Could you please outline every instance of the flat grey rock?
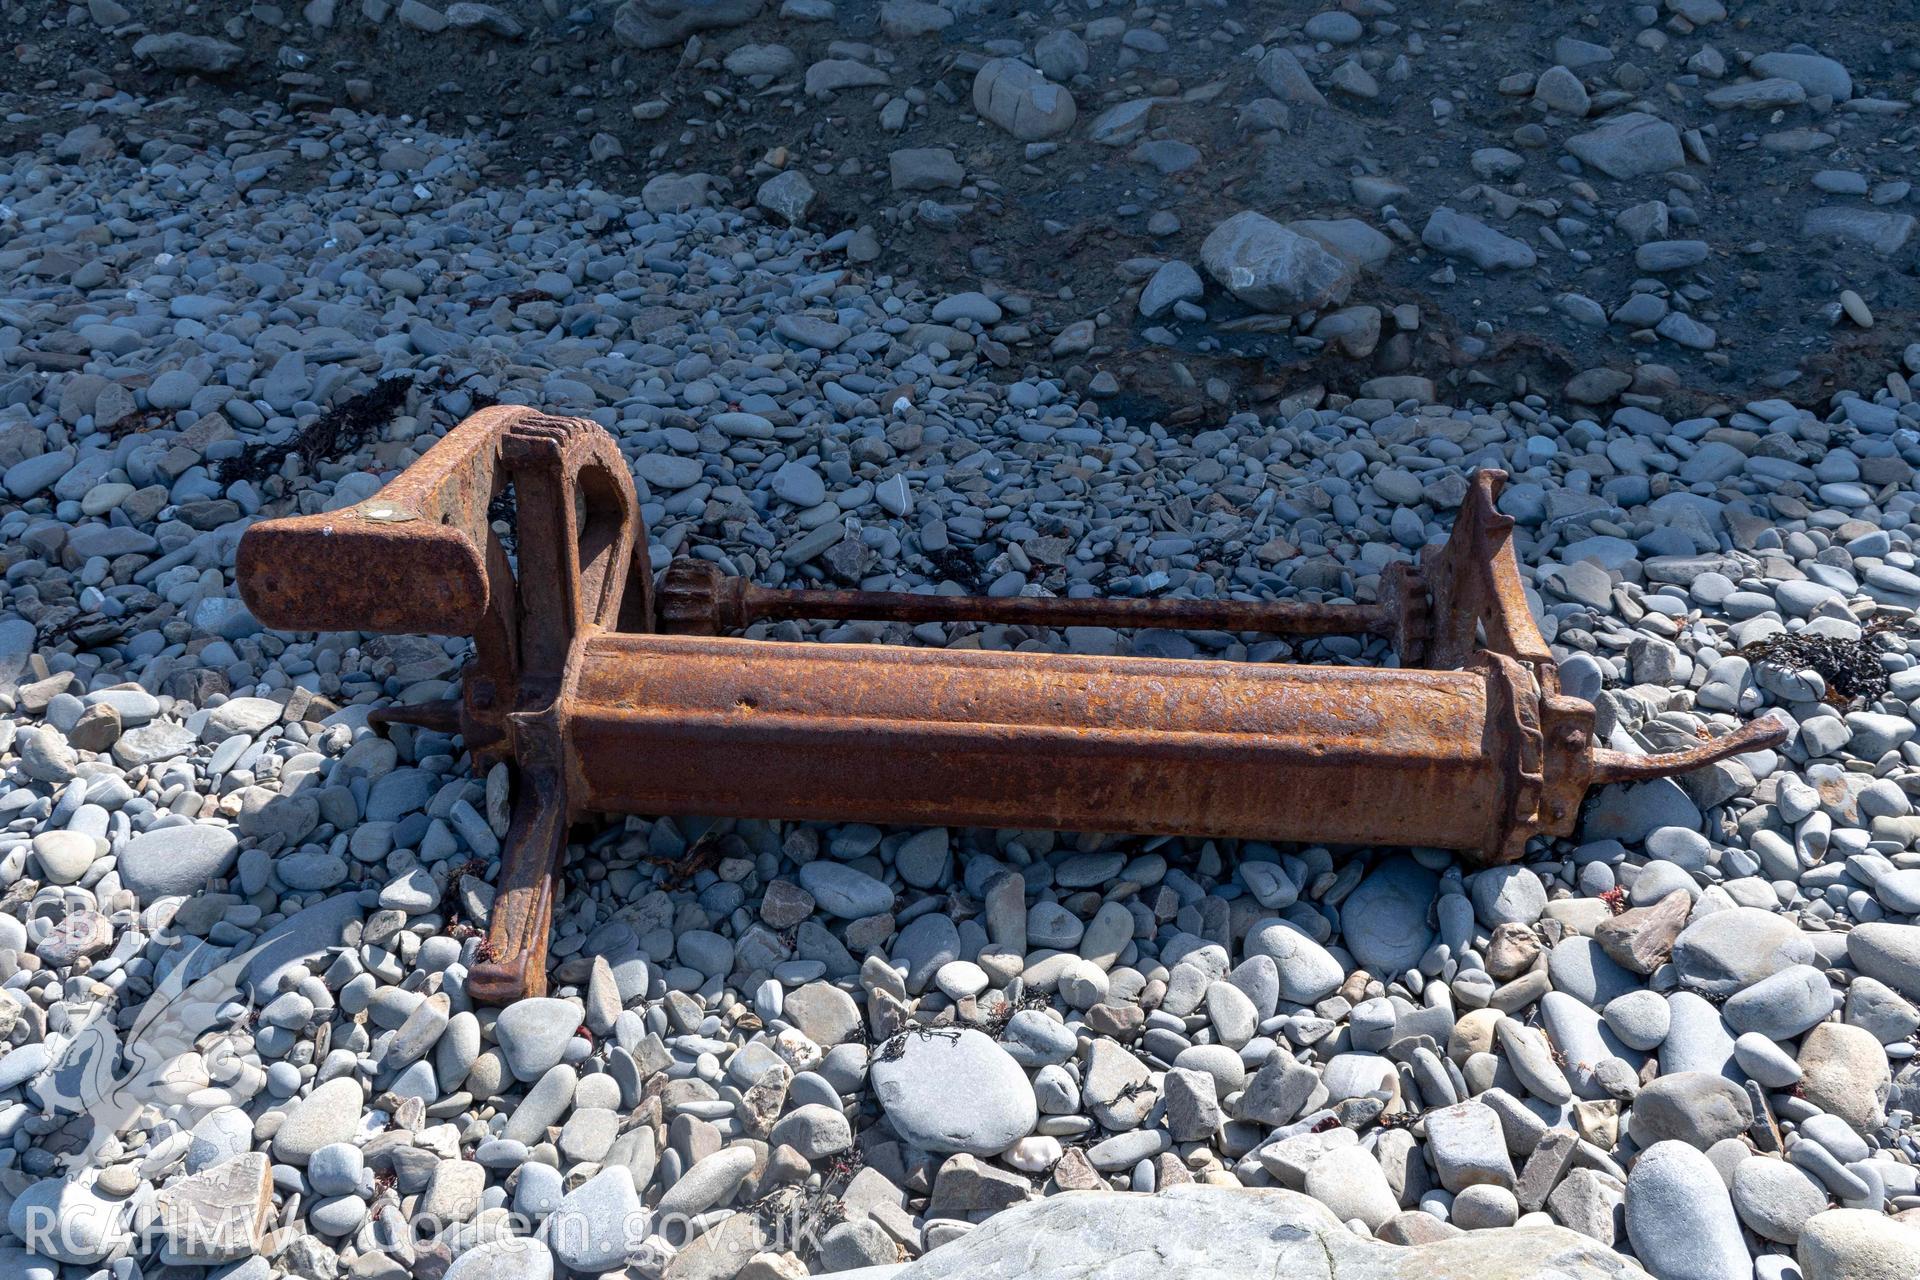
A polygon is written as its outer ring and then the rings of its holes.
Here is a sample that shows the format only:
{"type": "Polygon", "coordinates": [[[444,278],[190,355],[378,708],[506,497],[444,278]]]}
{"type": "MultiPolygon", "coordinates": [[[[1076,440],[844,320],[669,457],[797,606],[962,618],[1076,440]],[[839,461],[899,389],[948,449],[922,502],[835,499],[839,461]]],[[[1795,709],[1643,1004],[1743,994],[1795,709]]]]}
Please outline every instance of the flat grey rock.
{"type": "Polygon", "coordinates": [[[1422,243],[1447,256],[1462,258],[1485,270],[1518,269],[1534,266],[1538,258],[1533,249],[1523,242],[1495,230],[1472,216],[1441,206],[1432,212],[1422,232],[1422,243]]]}
{"type": "Polygon", "coordinates": [[[881,913],[892,909],[895,894],[882,882],[845,864],[824,860],[816,860],[801,867],[798,880],[825,912],[844,919],[856,919],[881,913]]]}
{"type": "Polygon", "coordinates": [[[1631,1261],[1589,1239],[1559,1227],[1509,1228],[1405,1247],[1364,1240],[1346,1230],[1328,1208],[1308,1196],[1282,1189],[1235,1189],[1188,1184],[1153,1195],[1097,1191],[1029,1201],[997,1215],[955,1243],[935,1250],[897,1274],[900,1280],[1086,1280],[1151,1280],[1155,1277],[1205,1275],[1228,1280],[1272,1280],[1273,1276],[1339,1277],[1343,1280],[1432,1280],[1434,1276],[1471,1275],[1481,1280],[1536,1280],[1549,1274],[1569,1280],[1644,1280],[1645,1273],[1631,1261]]]}
{"type": "Polygon", "coordinates": [[[582,1007],[571,1001],[547,997],[516,1000],[501,1011],[494,1025],[494,1036],[514,1076],[521,1081],[535,1081],[560,1062],[583,1019],[582,1007]]]}
{"type": "Polygon", "coordinates": [[[1836,995],[1824,972],[1810,965],[1792,965],[1764,978],[1731,997],[1723,1007],[1723,1018],[1735,1032],[1757,1032],[1774,1041],[1793,1040],[1827,1017],[1835,1007],[1836,995]]]}
{"type": "Polygon", "coordinates": [[[1754,1110],[1743,1088],[1716,1074],[1704,1072],[1681,1072],[1659,1076],[1641,1089],[1631,1108],[1632,1133],[1643,1146],[1675,1138],[1703,1151],[1716,1142],[1743,1134],[1754,1121],[1754,1110]]]}
{"type": "Polygon", "coordinates": [[[1396,976],[1415,966],[1434,940],[1428,917],[1438,885],[1438,876],[1407,857],[1398,855],[1383,862],[1360,883],[1340,907],[1346,945],[1359,963],[1381,978],[1396,976]]]}
{"type": "Polygon", "coordinates": [[[343,942],[350,925],[360,919],[363,913],[356,895],[334,895],[298,912],[272,927],[255,942],[248,954],[243,978],[255,1000],[262,1003],[278,994],[279,979],[289,968],[313,959],[343,942]]]}
{"type": "Polygon", "coordinates": [[[239,840],[230,829],[196,823],[151,830],[133,838],[122,852],[117,863],[122,882],[145,903],[162,896],[191,894],[206,889],[212,880],[227,875],[237,857],[239,840]]]}
{"type": "Polygon", "coordinates": [[[1567,148],[1580,160],[1614,179],[1625,180],[1665,172],[1682,166],[1685,160],[1678,131],[1668,122],[1642,112],[1627,112],[1606,119],[1599,127],[1568,139],[1567,148]]]}
{"type": "Polygon", "coordinates": [[[1708,996],[1728,997],[1791,966],[1807,964],[1813,957],[1812,947],[1790,919],[1759,908],[1736,907],[1695,918],[1675,939],[1671,960],[1685,985],[1708,996]]]}
{"type": "Polygon", "coordinates": [[[365,1094],[358,1081],[341,1076],[316,1086],[310,1094],[294,1103],[273,1138],[272,1149],[275,1160],[303,1166],[316,1151],[331,1144],[349,1141],[359,1129],[365,1094]]]}
{"type": "Polygon", "coordinates": [[[1259,921],[1249,930],[1245,944],[1247,954],[1269,957],[1276,966],[1279,998],[1300,1004],[1312,1004],[1332,993],[1345,980],[1345,973],[1338,961],[1322,946],[1309,937],[1290,921],[1278,917],[1259,921]]]}

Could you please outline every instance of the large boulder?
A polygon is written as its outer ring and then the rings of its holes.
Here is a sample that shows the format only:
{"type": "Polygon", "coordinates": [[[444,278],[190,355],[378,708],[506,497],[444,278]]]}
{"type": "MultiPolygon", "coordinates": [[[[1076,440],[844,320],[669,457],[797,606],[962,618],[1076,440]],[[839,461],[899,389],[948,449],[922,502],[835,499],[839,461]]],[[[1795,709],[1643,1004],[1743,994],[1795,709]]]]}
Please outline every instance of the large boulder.
{"type": "Polygon", "coordinates": [[[982,65],[976,75],[972,92],[973,107],[979,114],[1021,141],[1037,141],[1063,134],[1073,126],[1078,110],[1070,92],[1048,80],[1039,70],[1014,58],[995,58],[982,65]]]}
{"type": "Polygon", "coordinates": [[[144,35],[133,45],[133,52],[138,57],[149,59],[163,69],[214,75],[232,71],[245,59],[245,51],[236,45],[207,36],[177,31],[144,35]]]}
{"type": "Polygon", "coordinates": [[[1345,300],[1353,285],[1353,271],[1347,263],[1326,249],[1317,239],[1298,233],[1254,211],[1241,211],[1217,225],[1201,245],[1202,262],[1209,274],[1244,304],[1266,312],[1291,313],[1337,304],[1345,300]]]}
{"type": "Polygon", "coordinates": [[[1685,158],[1679,133],[1671,123],[1643,112],[1627,112],[1607,119],[1597,129],[1570,137],[1566,146],[1579,160],[1613,178],[1622,180],[1664,172],[1684,166],[1685,158]]]}
{"type": "Polygon", "coordinates": [[[229,829],[208,824],[184,824],[148,830],[130,840],[120,855],[118,867],[122,883],[145,904],[164,896],[193,894],[229,872],[238,856],[238,839],[229,829]]]}
{"type": "Polygon", "coordinates": [[[758,15],[765,0],[627,0],[614,14],[613,28],[616,39],[624,44],[641,49],[657,49],[679,44],[698,31],[740,26],[758,15]]]}
{"type": "Polygon", "coordinates": [[[1090,1191],[1029,1201],[994,1216],[961,1239],[934,1249],[898,1273],[894,1280],[1159,1280],[1204,1276],[1212,1280],[1271,1280],[1275,1276],[1348,1280],[1577,1280],[1648,1280],[1635,1262],[1584,1236],[1559,1226],[1482,1230],[1420,1245],[1400,1246],[1360,1238],[1345,1228],[1330,1209],[1304,1194],[1280,1189],[1242,1189],[1185,1183],[1155,1195],[1090,1191]]]}

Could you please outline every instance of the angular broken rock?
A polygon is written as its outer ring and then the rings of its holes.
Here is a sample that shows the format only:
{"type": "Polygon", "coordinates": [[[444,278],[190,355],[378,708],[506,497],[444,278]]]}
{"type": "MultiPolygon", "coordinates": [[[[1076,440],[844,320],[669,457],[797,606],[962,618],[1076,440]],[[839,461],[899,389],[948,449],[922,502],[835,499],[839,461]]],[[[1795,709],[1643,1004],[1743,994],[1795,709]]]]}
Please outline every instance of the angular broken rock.
{"type": "Polygon", "coordinates": [[[765,0],[628,0],[615,13],[613,23],[614,36],[623,44],[642,49],[656,49],[678,44],[698,31],[739,26],[758,16],[765,0]]]}
{"type": "Polygon", "coordinates": [[[1074,99],[1066,89],[1049,81],[1038,69],[1012,58],[995,58],[982,65],[976,74],[972,94],[973,107],[979,114],[1021,141],[1037,141],[1063,134],[1072,127],[1078,113],[1074,99]]]}
{"type": "Polygon", "coordinates": [[[933,1250],[898,1273],[895,1280],[1073,1280],[1083,1277],[1200,1276],[1229,1280],[1335,1276],[1342,1280],[1431,1280],[1435,1277],[1471,1276],[1483,1280],[1646,1280],[1646,1273],[1631,1260],[1586,1237],[1559,1226],[1487,1229],[1418,1245],[1398,1246],[1361,1238],[1346,1229],[1330,1209],[1304,1194],[1275,1188],[1244,1189],[1186,1183],[1156,1194],[1089,1192],[1027,1201],[996,1215],[960,1239],[933,1250]]]}
{"type": "Polygon", "coordinates": [[[1683,889],[1677,889],[1651,905],[1632,909],[1601,922],[1594,930],[1594,937],[1605,953],[1617,963],[1635,973],[1650,974],[1667,961],[1675,940],[1686,924],[1692,909],[1692,897],[1683,889]]]}
{"type": "Polygon", "coordinates": [[[268,1157],[262,1152],[247,1152],[161,1188],[157,1199],[161,1225],[166,1237],[165,1260],[170,1264],[219,1265],[259,1254],[272,1214],[272,1185],[268,1157]]]}
{"type": "Polygon", "coordinates": [[[1216,226],[1201,245],[1202,262],[1209,274],[1241,301],[1264,312],[1292,313],[1340,303],[1346,298],[1354,283],[1351,267],[1313,238],[1297,233],[1255,211],[1241,211],[1216,226]]]}
{"type": "Polygon", "coordinates": [[[949,148],[904,148],[893,151],[889,157],[890,186],[894,192],[915,192],[960,187],[965,179],[965,170],[949,148]]]}
{"type": "Polygon", "coordinates": [[[1204,282],[1189,264],[1176,259],[1162,264],[1141,291],[1138,306],[1142,315],[1152,319],[1181,301],[1197,301],[1204,296],[1204,282]]]}
{"type": "Polygon", "coordinates": [[[1326,100],[1314,84],[1296,57],[1285,48],[1276,48],[1266,53],[1258,65],[1255,73],[1261,81],[1280,101],[1318,106],[1326,105],[1326,100]]]}
{"type": "Polygon", "coordinates": [[[177,32],[147,34],[133,45],[134,56],[148,59],[166,70],[219,74],[236,68],[245,57],[245,51],[238,46],[206,36],[177,32]]]}
{"type": "Polygon", "coordinates": [[[1536,264],[1537,256],[1529,245],[1497,231],[1477,219],[1444,206],[1434,209],[1422,233],[1422,243],[1447,256],[1465,258],[1484,270],[1528,268],[1536,264]]]}
{"type": "Polygon", "coordinates": [[[756,204],[791,225],[800,224],[816,197],[816,191],[804,175],[794,170],[787,170],[769,179],[761,185],[756,194],[756,204]]]}
{"type": "Polygon", "coordinates": [[[1619,1179],[1592,1169],[1576,1168],[1548,1196],[1547,1206],[1556,1220],[1573,1230],[1610,1247],[1623,1232],[1622,1225],[1625,1185],[1619,1179]]]}
{"type": "Polygon", "coordinates": [[[1671,123],[1643,112],[1628,112],[1605,120],[1597,129],[1568,138],[1567,147],[1581,161],[1616,179],[1626,179],[1669,171],[1684,165],[1684,155],[1678,131],[1671,123]]]}
{"type": "Polygon", "coordinates": [[[1102,145],[1119,147],[1133,141],[1145,132],[1156,103],[1155,99],[1146,98],[1120,103],[1108,109],[1095,118],[1089,129],[1089,139],[1102,145]]]}
{"type": "Polygon", "coordinates": [[[80,958],[101,955],[112,947],[115,934],[110,920],[100,912],[82,908],[69,913],[35,948],[35,954],[46,964],[61,966],[71,965],[80,958]]]}

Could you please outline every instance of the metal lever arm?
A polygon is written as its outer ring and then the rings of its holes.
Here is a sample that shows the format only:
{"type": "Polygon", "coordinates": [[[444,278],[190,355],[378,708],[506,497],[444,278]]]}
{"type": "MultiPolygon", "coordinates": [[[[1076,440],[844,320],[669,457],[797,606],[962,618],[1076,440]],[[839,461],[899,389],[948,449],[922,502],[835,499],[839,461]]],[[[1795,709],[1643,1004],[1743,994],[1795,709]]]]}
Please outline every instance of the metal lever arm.
{"type": "Polygon", "coordinates": [[[1779,746],[1789,737],[1790,729],[1770,717],[1762,717],[1744,724],[1736,731],[1686,750],[1646,755],[1635,755],[1604,748],[1595,748],[1592,753],[1593,769],[1592,781],[1594,785],[1651,780],[1687,772],[1734,756],[1779,746]]]}
{"type": "Polygon", "coordinates": [[[503,405],[472,414],[368,500],[340,510],[262,522],[247,530],[237,553],[236,574],[248,607],[263,623],[280,630],[355,630],[377,633],[465,635],[476,633],[504,604],[498,593],[513,586],[502,555],[503,578],[491,573],[488,505],[500,488],[499,437],[516,421],[533,411],[503,405]]]}
{"type": "Polygon", "coordinates": [[[503,850],[486,947],[469,980],[476,998],[499,1002],[544,991],[546,946],[568,826],[580,811],[564,741],[567,694],[583,643],[604,630],[651,631],[652,585],[643,525],[627,464],[610,436],[589,420],[553,417],[523,406],[495,406],[472,414],[370,499],[336,511],[262,522],[244,535],[236,559],[243,597],[258,619],[277,629],[474,635],[475,651],[459,703],[388,709],[381,720],[409,720],[460,734],[478,763],[511,760],[516,767],[514,812],[503,850]],[[490,526],[490,505],[513,486],[520,576],[490,526]]]}

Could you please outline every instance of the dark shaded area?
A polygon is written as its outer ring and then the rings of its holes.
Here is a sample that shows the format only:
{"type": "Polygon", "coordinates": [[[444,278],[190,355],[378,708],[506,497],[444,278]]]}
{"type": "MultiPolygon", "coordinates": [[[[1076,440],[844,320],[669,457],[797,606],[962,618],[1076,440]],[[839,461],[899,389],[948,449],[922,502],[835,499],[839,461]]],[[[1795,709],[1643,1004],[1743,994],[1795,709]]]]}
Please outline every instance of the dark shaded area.
{"type": "Polygon", "coordinates": [[[517,551],[517,496],[513,485],[510,481],[495,495],[490,499],[487,511],[488,523],[510,557],[517,551]]]}
{"type": "Polygon", "coordinates": [[[954,582],[970,593],[978,593],[984,589],[980,564],[973,558],[971,547],[948,546],[939,550],[924,553],[942,579],[954,582]]]}
{"type": "Polygon", "coordinates": [[[1775,635],[1741,648],[1740,653],[1752,663],[1766,662],[1792,670],[1812,669],[1827,683],[1826,702],[1845,708],[1857,700],[1874,701],[1888,691],[1890,676],[1879,660],[1874,638],[1895,629],[1897,621],[1888,617],[1867,624],[1859,640],[1801,633],[1775,635]]]}
{"type": "MultiPolygon", "coordinates": [[[[299,113],[348,104],[487,139],[486,181],[501,188],[583,179],[628,196],[659,172],[711,172],[733,199],[751,199],[770,149],[811,174],[820,195],[806,222],[818,230],[870,225],[883,249],[871,272],[911,275],[933,292],[1009,287],[1032,298],[1035,336],[982,365],[996,379],[1060,371],[1076,389],[1106,370],[1122,388],[1104,407],[1183,428],[1217,424],[1238,407],[1269,411],[1280,396],[1356,392],[1371,376],[1412,372],[1435,378],[1446,401],[1557,393],[1573,373],[1653,363],[1670,418],[1740,399],[1778,396],[1819,411],[1837,389],[1874,387],[1909,339],[1915,258],[1801,235],[1802,217],[1819,205],[1861,206],[1811,185],[1816,171],[1852,167],[1872,181],[1907,180],[1915,125],[1903,117],[1811,149],[1769,150],[1769,134],[1817,131],[1847,117],[1799,105],[1771,116],[1708,106],[1704,94],[1742,74],[1741,57],[1806,40],[1849,67],[1856,97],[1906,98],[1914,63],[1912,7],[1889,0],[1759,0],[1700,28],[1667,16],[1671,44],[1652,50],[1636,39],[1649,24],[1634,7],[1400,4],[1390,23],[1419,33],[1425,48],[1378,98],[1293,107],[1276,129],[1243,121],[1247,104],[1269,93],[1242,52],[1257,41],[1307,45],[1292,31],[1321,5],[1191,6],[1154,15],[1171,47],[1144,59],[1095,39],[1093,66],[1073,84],[1083,120],[1053,155],[1029,161],[1020,141],[976,123],[967,107],[974,69],[996,39],[1028,45],[1056,27],[1086,27],[1086,15],[1039,5],[970,7],[948,31],[914,39],[885,33],[878,0],[841,0],[833,22],[793,22],[771,4],[749,25],[703,32],[692,45],[638,51],[612,38],[613,5],[569,7],[505,0],[525,35],[511,40],[480,29],[426,34],[396,20],[368,23],[343,4],[333,26],[315,29],[296,6],[256,6],[244,22],[217,7],[181,15],[181,28],[238,42],[248,57],[215,78],[172,73],[130,55],[131,35],[53,21],[41,7],[0,7],[0,32],[36,90],[31,111],[0,123],[0,147],[26,148],[84,121],[65,104],[108,83],[170,105],[108,128],[109,143],[136,157],[212,128],[211,112],[264,98],[299,113]],[[1528,241],[1567,218],[1602,228],[1623,207],[1660,198],[1680,211],[1668,235],[1708,240],[1712,258],[1665,281],[1720,338],[1710,353],[1639,339],[1626,323],[1587,329],[1552,307],[1571,291],[1616,308],[1642,273],[1628,235],[1573,233],[1575,253],[1549,253],[1535,269],[1488,272],[1446,261],[1409,238],[1355,291],[1356,304],[1419,304],[1422,324],[1361,358],[1258,327],[1262,318],[1210,288],[1205,323],[1144,320],[1118,267],[1131,258],[1197,258],[1200,241],[1222,217],[1249,207],[1277,218],[1386,218],[1353,194],[1357,174],[1390,178],[1410,188],[1392,206],[1414,235],[1430,209],[1448,203],[1528,241]],[[723,63],[742,44],[780,41],[806,66],[841,42],[871,39],[889,51],[893,93],[917,86],[934,105],[895,134],[876,134],[864,95],[764,94],[723,63]],[[1626,181],[1567,168],[1566,138],[1643,99],[1681,128],[1700,128],[1712,161],[1626,181]],[[1553,66],[1561,35],[1608,46],[1612,56],[1580,72],[1601,105],[1586,119],[1544,118],[1527,95],[1501,92],[1503,76],[1553,66]],[[1139,97],[1157,100],[1147,136],[1179,138],[1201,149],[1197,165],[1169,174],[1086,137],[1101,109],[1139,97]],[[916,195],[887,189],[887,153],[905,147],[950,146],[969,176],[969,190],[935,192],[954,212],[923,218],[916,195]],[[1515,149],[1521,171],[1491,184],[1513,199],[1556,203],[1503,216],[1481,195],[1470,157],[1488,145],[1515,149]],[[1046,342],[1062,325],[1106,312],[1092,351],[1049,359],[1046,342]],[[1880,317],[1870,331],[1837,321],[1833,298],[1852,287],[1880,317]],[[1690,76],[1686,56],[1710,44],[1730,63],[1722,80],[1690,76]],[[1153,213],[1176,213],[1178,229],[1154,231],[1153,213]]],[[[1323,50],[1308,61],[1323,87],[1338,63],[1356,57],[1383,74],[1407,42],[1405,31],[1323,50]]],[[[272,177],[288,193],[327,181],[328,166],[295,158],[272,177]]]]}
{"type": "Polygon", "coordinates": [[[45,648],[57,647],[70,641],[80,650],[89,650],[116,643],[124,637],[130,625],[128,620],[109,618],[96,611],[80,611],[67,605],[50,611],[40,619],[36,629],[36,645],[45,648]]]}
{"type": "Polygon", "coordinates": [[[395,374],[381,380],[371,388],[331,408],[285,443],[257,446],[217,464],[214,479],[223,486],[243,479],[257,483],[278,472],[289,457],[298,456],[309,472],[321,461],[332,460],[359,449],[400,410],[414,384],[410,374],[395,374]]]}

